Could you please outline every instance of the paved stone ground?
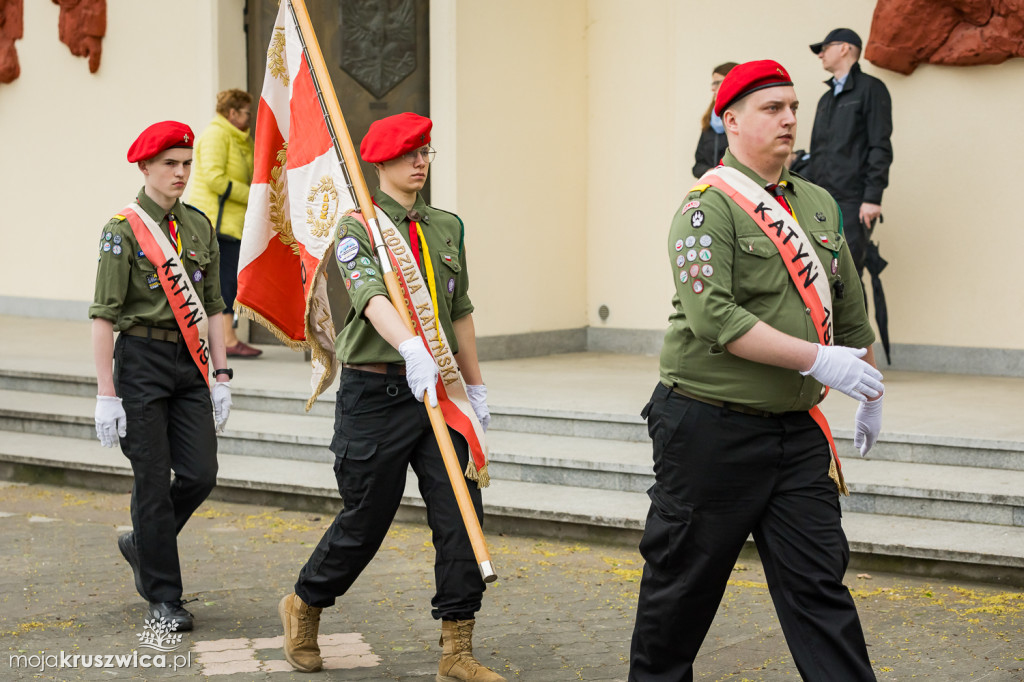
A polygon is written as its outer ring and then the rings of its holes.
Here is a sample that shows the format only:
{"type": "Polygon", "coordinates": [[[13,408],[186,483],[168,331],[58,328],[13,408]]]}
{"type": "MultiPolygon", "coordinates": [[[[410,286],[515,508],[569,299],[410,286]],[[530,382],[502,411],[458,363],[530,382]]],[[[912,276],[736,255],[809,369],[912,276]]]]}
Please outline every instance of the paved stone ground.
{"type": "MultiPolygon", "coordinates": [[[[429,530],[416,524],[395,524],[377,558],[336,608],[325,610],[320,638],[331,669],[313,677],[292,672],[283,660],[276,606],[329,520],[323,515],[217,502],[205,504],[180,537],[186,589],[198,626],[167,654],[168,666],[177,661],[180,669],[106,668],[59,668],[33,660],[34,670],[19,665],[11,656],[110,655],[157,654],[141,645],[139,634],[146,634],[143,604],[134,591],[131,573],[115,548],[115,538],[128,521],[129,496],[70,488],[0,483],[0,679],[106,680],[204,676],[216,682],[239,680],[433,680],[439,655],[439,626],[428,616],[433,579],[429,530]]],[[[476,648],[478,656],[511,679],[536,682],[623,680],[641,562],[634,548],[493,536],[488,539],[500,579],[488,589],[478,621],[476,648]]],[[[1024,681],[1024,595],[995,587],[852,571],[847,577],[860,609],[878,679],[1024,681]]],[[[698,663],[697,680],[767,681],[799,679],[778,626],[756,557],[742,558],[698,663]]]]}

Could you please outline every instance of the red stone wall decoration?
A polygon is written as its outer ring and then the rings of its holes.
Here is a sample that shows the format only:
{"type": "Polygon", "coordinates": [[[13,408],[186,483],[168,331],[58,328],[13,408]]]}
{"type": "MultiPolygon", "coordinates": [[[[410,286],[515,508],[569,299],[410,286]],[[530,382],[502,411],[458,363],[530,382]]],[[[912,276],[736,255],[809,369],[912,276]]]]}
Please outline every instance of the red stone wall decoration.
{"type": "Polygon", "coordinates": [[[920,64],[965,65],[998,64],[1012,57],[1024,57],[1024,0],[878,0],[873,16],[870,38],[865,49],[864,57],[875,65],[909,75],[920,64]]]}
{"type": "Polygon", "coordinates": [[[106,30],[106,0],[53,0],[54,3],[60,6],[59,31],[60,40],[67,45],[74,56],[89,57],[89,68],[91,73],[96,73],[99,67],[102,49],[101,42],[106,30]]]}
{"type": "Polygon", "coordinates": [[[20,67],[14,42],[23,37],[23,0],[0,0],[0,83],[12,83],[20,74],[20,67]]]}

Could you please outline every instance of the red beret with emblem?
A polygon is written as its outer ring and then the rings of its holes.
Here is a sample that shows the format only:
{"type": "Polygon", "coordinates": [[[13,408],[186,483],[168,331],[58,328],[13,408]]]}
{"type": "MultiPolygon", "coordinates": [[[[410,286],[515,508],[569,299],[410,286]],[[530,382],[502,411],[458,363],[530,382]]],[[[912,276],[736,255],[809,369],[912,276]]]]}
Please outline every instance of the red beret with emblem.
{"type": "Polygon", "coordinates": [[[192,148],[194,143],[194,133],[188,125],[175,121],[163,121],[147,127],[138,137],[129,148],[127,155],[128,162],[133,163],[150,159],[168,148],[192,148]]]}
{"type": "Polygon", "coordinates": [[[794,85],[787,71],[779,63],[772,60],[759,60],[743,63],[733,68],[719,86],[715,102],[714,113],[719,116],[732,104],[749,94],[758,90],[773,87],[794,85]]]}
{"type": "Polygon", "coordinates": [[[410,112],[406,112],[378,120],[371,124],[360,145],[360,155],[365,162],[378,163],[390,160],[430,143],[431,119],[410,112]]]}

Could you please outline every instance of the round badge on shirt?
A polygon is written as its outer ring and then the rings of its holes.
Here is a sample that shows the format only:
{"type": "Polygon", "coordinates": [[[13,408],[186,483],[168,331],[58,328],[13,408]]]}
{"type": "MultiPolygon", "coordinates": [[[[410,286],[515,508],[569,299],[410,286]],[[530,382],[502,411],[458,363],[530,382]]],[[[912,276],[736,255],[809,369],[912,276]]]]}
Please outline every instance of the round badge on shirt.
{"type": "Polygon", "coordinates": [[[196,270],[193,275],[192,279],[197,283],[201,281],[203,276],[201,271],[200,270],[196,270]]]}
{"type": "Polygon", "coordinates": [[[352,237],[346,237],[338,243],[336,250],[336,255],[339,262],[347,263],[353,261],[359,252],[359,245],[357,240],[352,237]]]}
{"type": "Polygon", "coordinates": [[[688,248],[692,248],[695,244],[696,242],[696,238],[692,235],[691,235],[686,238],[685,242],[685,246],[688,248]]]}
{"type": "Polygon", "coordinates": [[[454,278],[450,278],[448,281],[447,286],[447,290],[449,294],[453,294],[455,286],[455,282],[454,278]]]}

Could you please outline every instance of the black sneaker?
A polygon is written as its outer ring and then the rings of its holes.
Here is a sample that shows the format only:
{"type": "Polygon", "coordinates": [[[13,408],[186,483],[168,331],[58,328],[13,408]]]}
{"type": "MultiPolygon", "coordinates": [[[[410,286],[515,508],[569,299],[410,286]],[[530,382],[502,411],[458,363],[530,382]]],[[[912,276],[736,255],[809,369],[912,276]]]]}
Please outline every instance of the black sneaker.
{"type": "Polygon", "coordinates": [[[169,624],[176,623],[177,627],[172,630],[179,632],[192,630],[193,626],[193,614],[183,608],[181,599],[170,602],[164,602],[160,603],[154,602],[150,602],[148,613],[150,618],[158,621],[163,620],[169,624]]]}
{"type": "Polygon", "coordinates": [[[146,596],[143,589],[139,563],[137,551],[135,546],[133,532],[127,532],[118,537],[117,544],[121,554],[133,570],[136,590],[146,600],[146,596]]]}

